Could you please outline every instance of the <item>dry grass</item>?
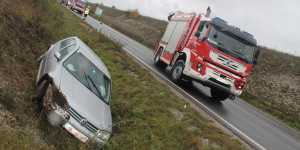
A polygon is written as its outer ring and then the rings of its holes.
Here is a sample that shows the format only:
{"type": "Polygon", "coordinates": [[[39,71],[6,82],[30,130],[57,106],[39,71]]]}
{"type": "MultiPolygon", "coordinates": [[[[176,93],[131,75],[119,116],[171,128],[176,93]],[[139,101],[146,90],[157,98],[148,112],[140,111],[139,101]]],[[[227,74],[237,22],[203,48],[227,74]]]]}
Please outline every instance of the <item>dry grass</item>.
{"type": "MultiPolygon", "coordinates": [[[[160,39],[163,34],[162,34],[167,25],[167,22],[160,20],[158,20],[140,15],[135,19],[131,19],[133,18],[129,15],[134,13],[134,9],[132,13],[130,13],[125,11],[121,11],[116,9],[103,6],[100,6],[101,9],[103,9],[103,15],[99,19],[122,33],[127,35],[152,49],[154,49],[156,45],[160,39]]],[[[97,18],[97,15],[93,17],[97,18]]],[[[95,7],[94,5],[92,8],[95,7]]]]}

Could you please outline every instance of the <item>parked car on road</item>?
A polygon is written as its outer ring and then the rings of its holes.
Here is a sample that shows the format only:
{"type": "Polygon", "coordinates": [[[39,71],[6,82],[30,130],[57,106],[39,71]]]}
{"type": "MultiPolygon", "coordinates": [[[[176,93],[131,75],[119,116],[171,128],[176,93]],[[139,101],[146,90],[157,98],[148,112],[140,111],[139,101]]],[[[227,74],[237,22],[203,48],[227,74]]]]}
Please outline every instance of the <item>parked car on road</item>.
{"type": "Polygon", "coordinates": [[[106,140],[108,140],[112,132],[112,119],[110,106],[111,92],[111,77],[107,68],[97,55],[83,42],[78,37],[71,37],[62,40],[50,46],[48,50],[37,59],[40,64],[36,82],[36,100],[40,101],[46,112],[47,119],[50,124],[55,127],[62,127],[72,134],[82,142],[88,142],[93,141],[97,143],[104,144],[106,140]]]}

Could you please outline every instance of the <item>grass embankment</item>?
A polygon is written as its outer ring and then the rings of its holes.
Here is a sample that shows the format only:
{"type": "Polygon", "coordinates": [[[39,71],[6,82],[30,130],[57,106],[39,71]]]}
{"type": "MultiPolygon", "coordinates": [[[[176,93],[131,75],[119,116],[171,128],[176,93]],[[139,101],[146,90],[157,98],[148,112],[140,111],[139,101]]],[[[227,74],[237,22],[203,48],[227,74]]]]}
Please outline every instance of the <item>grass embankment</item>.
{"type": "MultiPolygon", "coordinates": [[[[251,72],[241,98],[256,107],[271,115],[299,131],[300,131],[300,62],[300,58],[273,50],[265,47],[261,47],[262,52],[257,65],[253,69],[251,72]]],[[[103,10],[103,16],[99,17],[94,16],[114,28],[145,45],[153,49],[163,35],[167,22],[166,22],[143,16],[140,16],[136,19],[130,19],[127,11],[123,11],[112,8],[101,6],[103,10]],[[141,38],[145,35],[146,38],[141,38]]],[[[94,9],[97,6],[92,5],[94,9]]]]}
{"type": "Polygon", "coordinates": [[[52,127],[48,123],[45,119],[42,109],[37,106],[32,100],[38,66],[36,60],[46,49],[50,44],[67,37],[72,36],[77,36],[95,51],[107,66],[111,74],[113,83],[112,98],[111,104],[113,120],[113,134],[105,149],[222,149],[245,149],[238,140],[231,138],[221,130],[212,125],[211,122],[205,119],[188,105],[186,109],[183,107],[185,102],[173,94],[166,85],[156,81],[147,71],[135,62],[121,50],[120,45],[115,44],[103,35],[97,33],[69,11],[62,6],[56,1],[16,0],[14,2],[6,1],[2,1],[0,7],[0,46],[1,50],[0,57],[0,122],[0,149],[87,149],[94,148],[80,142],[61,129],[52,127]],[[16,2],[23,5],[15,5],[16,2]]]}
{"type": "MultiPolygon", "coordinates": [[[[114,8],[110,8],[105,6],[100,6],[101,9],[103,9],[103,14],[100,18],[96,16],[93,12],[91,13],[94,18],[98,18],[104,23],[124,34],[139,42],[152,49],[154,49],[156,45],[159,41],[162,36],[167,25],[167,22],[163,21],[164,20],[159,20],[140,15],[135,19],[131,19],[130,16],[130,10],[126,11],[122,11],[114,8]]],[[[92,10],[96,10],[96,5],[92,4],[91,5],[92,10]]]]}

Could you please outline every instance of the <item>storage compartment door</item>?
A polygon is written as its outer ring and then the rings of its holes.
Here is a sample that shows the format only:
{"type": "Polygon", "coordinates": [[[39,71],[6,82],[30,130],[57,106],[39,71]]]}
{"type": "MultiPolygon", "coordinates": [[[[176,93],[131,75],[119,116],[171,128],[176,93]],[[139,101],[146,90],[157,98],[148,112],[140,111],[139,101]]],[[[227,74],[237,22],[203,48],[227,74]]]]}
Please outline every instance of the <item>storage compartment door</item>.
{"type": "Polygon", "coordinates": [[[174,31],[173,30],[172,36],[171,36],[166,48],[166,51],[171,54],[173,54],[175,50],[176,46],[177,46],[181,36],[182,36],[184,30],[188,22],[186,21],[177,21],[177,24],[174,31]]]}
{"type": "Polygon", "coordinates": [[[177,22],[178,21],[170,21],[167,27],[163,37],[162,40],[164,43],[168,43],[173,32],[176,26],[177,22]]]}

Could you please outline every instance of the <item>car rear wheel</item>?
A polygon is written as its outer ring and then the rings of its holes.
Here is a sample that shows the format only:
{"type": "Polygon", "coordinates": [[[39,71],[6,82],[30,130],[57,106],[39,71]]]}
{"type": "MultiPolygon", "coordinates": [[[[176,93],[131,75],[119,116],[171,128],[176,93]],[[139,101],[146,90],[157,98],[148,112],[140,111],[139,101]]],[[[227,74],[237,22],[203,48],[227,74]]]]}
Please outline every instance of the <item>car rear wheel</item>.
{"type": "Polygon", "coordinates": [[[224,91],[220,90],[216,88],[211,88],[211,91],[210,92],[213,99],[217,101],[223,101],[227,99],[227,97],[228,99],[230,95],[231,94],[224,91]]]}
{"type": "Polygon", "coordinates": [[[178,83],[182,80],[184,67],[184,62],[183,60],[179,60],[179,62],[178,60],[172,68],[171,73],[171,80],[176,83],[178,83]]]}
{"type": "Polygon", "coordinates": [[[35,92],[35,100],[37,101],[41,101],[42,100],[45,93],[49,84],[50,83],[46,80],[43,80],[38,86],[35,92]]]}

